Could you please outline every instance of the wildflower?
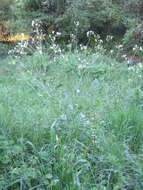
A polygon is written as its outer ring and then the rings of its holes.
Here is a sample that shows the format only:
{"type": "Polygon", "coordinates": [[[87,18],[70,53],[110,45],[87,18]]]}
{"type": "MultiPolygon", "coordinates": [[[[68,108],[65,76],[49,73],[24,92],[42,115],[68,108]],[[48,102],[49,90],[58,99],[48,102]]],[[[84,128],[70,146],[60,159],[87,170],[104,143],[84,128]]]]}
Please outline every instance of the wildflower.
{"type": "Polygon", "coordinates": [[[88,31],[87,33],[87,37],[88,37],[95,34],[93,31],[88,31]]]}
{"type": "Polygon", "coordinates": [[[141,62],[139,63],[138,64],[139,68],[142,68],[143,66],[141,62]]]}
{"type": "Polygon", "coordinates": [[[61,36],[61,33],[59,32],[56,33],[57,36],[61,36]]]}
{"type": "Polygon", "coordinates": [[[103,40],[101,38],[99,42],[102,44],[103,42],[103,40]]]}
{"type": "Polygon", "coordinates": [[[83,46],[83,49],[86,50],[87,48],[87,46],[83,46]]]}
{"type": "Polygon", "coordinates": [[[87,48],[87,46],[84,46],[80,45],[80,49],[82,50],[86,50],[87,48]]]}
{"type": "Polygon", "coordinates": [[[32,19],[32,27],[34,27],[35,23],[34,19],[33,21],[32,19]]]}
{"type": "Polygon", "coordinates": [[[127,60],[127,64],[130,64],[130,60],[127,60]]]}
{"type": "Polygon", "coordinates": [[[121,58],[126,58],[128,56],[125,54],[121,56],[123,57],[121,58]]]}
{"type": "Polygon", "coordinates": [[[80,92],[80,90],[78,89],[76,89],[76,94],[79,94],[80,92]]]}
{"type": "Polygon", "coordinates": [[[128,67],[129,72],[130,71],[135,69],[132,67],[128,67]]]}
{"type": "Polygon", "coordinates": [[[119,44],[118,48],[122,48],[124,46],[120,45],[119,44]]]}
{"type": "Polygon", "coordinates": [[[138,45],[137,44],[133,47],[133,51],[136,51],[138,49],[138,45]]]}
{"type": "Polygon", "coordinates": [[[113,52],[113,50],[110,50],[111,55],[113,52]]]}
{"type": "Polygon", "coordinates": [[[79,21],[74,21],[74,24],[77,26],[79,26],[79,21]]]}
{"type": "Polygon", "coordinates": [[[113,38],[113,36],[109,35],[107,35],[106,40],[108,42],[112,40],[113,38]]]}

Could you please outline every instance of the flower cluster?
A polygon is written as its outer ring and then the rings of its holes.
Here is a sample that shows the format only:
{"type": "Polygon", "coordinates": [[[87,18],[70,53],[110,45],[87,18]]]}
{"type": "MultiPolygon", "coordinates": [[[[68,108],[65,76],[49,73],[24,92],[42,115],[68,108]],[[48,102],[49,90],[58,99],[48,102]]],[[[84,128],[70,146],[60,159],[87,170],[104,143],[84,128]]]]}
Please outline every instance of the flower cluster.
{"type": "MultiPolygon", "coordinates": [[[[45,37],[45,36],[42,31],[40,22],[36,21],[33,20],[31,25],[32,27],[32,33],[28,40],[22,40],[16,44],[14,48],[10,50],[9,50],[8,54],[11,54],[17,57],[18,56],[25,55],[30,53],[30,54],[36,51],[40,54],[44,53],[43,52],[43,50],[42,43],[45,37]]],[[[25,35],[20,34],[20,38],[21,37],[25,35]]]]}

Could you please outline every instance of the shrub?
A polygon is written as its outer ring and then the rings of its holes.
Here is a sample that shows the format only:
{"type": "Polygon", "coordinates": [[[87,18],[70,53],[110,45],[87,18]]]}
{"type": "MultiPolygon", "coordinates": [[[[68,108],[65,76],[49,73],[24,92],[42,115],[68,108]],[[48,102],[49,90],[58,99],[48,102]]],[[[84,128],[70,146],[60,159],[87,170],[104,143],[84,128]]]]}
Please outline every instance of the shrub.
{"type": "Polygon", "coordinates": [[[58,31],[62,31],[64,35],[64,37],[68,35],[68,37],[71,32],[74,32],[75,28],[74,21],[79,21],[78,34],[79,39],[84,40],[86,32],[90,30],[92,30],[103,35],[124,33],[126,28],[125,19],[127,19],[122,13],[122,8],[120,4],[120,3],[113,2],[109,0],[88,0],[84,1],[80,0],[76,1],[70,0],[62,0],[58,1],[44,0],[38,1],[40,0],[26,0],[21,7],[26,10],[25,13],[28,14],[30,19],[38,18],[39,19],[43,22],[43,28],[47,30],[47,32],[51,25],[54,25],[54,29],[58,31]]]}
{"type": "Polygon", "coordinates": [[[133,27],[128,30],[125,34],[123,40],[124,46],[127,51],[128,49],[128,51],[133,49],[135,45],[142,46],[143,44],[143,24],[140,24],[136,25],[136,27],[133,27]]]}
{"type": "MultiPolygon", "coordinates": [[[[140,25],[142,18],[142,13],[143,5],[142,0],[132,1],[134,0],[125,1],[121,0],[117,2],[112,0],[76,0],[78,1],[70,0],[35,0],[13,1],[12,5],[8,7],[8,1],[2,1],[5,8],[7,7],[10,10],[8,16],[7,14],[7,19],[12,32],[18,32],[31,31],[31,24],[32,20],[37,20],[41,22],[43,30],[46,34],[54,30],[62,33],[60,42],[67,42],[70,38],[71,34],[76,34],[77,43],[86,43],[87,41],[86,33],[91,30],[98,34],[103,38],[108,35],[113,35],[117,37],[124,37],[124,44],[130,43],[128,49],[134,44],[134,33],[139,34],[141,29],[140,26],[136,29],[134,28],[138,25],[140,25]],[[74,24],[78,22],[79,23],[78,27],[74,24]]],[[[137,42],[141,40],[137,37],[137,42]]]]}

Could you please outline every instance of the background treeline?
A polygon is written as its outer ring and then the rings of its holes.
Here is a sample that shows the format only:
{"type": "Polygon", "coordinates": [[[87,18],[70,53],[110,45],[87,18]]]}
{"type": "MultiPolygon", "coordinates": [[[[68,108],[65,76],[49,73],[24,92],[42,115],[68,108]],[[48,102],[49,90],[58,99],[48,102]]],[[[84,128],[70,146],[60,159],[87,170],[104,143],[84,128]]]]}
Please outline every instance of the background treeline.
{"type": "Polygon", "coordinates": [[[81,42],[86,42],[86,32],[91,30],[101,35],[103,38],[107,35],[114,35],[117,39],[123,38],[124,44],[128,46],[128,48],[132,47],[136,43],[141,44],[143,39],[143,26],[142,22],[143,16],[143,0],[126,0],[128,1],[122,0],[70,0],[16,0],[12,3],[8,0],[1,0],[0,10],[1,20],[6,20],[10,28],[11,31],[19,32],[26,31],[31,29],[31,22],[36,19],[42,22],[43,31],[47,33],[52,30],[54,30],[62,33],[63,40],[68,40],[71,33],[75,33],[75,28],[76,22],[79,22],[79,25],[76,31],[77,39],[81,42]]]}

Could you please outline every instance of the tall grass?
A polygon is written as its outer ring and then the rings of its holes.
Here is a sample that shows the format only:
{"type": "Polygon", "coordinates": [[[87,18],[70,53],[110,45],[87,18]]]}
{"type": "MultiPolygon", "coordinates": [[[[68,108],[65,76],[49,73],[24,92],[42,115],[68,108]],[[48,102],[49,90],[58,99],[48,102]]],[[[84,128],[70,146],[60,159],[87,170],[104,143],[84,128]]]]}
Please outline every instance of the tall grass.
{"type": "Polygon", "coordinates": [[[69,53],[58,55],[54,61],[47,55],[34,54],[32,57],[14,58],[9,57],[0,61],[0,152],[0,189],[41,190],[39,189],[66,190],[88,189],[97,190],[118,190],[122,189],[133,190],[143,190],[143,148],[142,141],[143,137],[142,86],[142,69],[134,65],[131,70],[123,63],[119,63],[114,60],[102,55],[98,53],[92,54],[86,52],[82,53],[69,53]]]}

